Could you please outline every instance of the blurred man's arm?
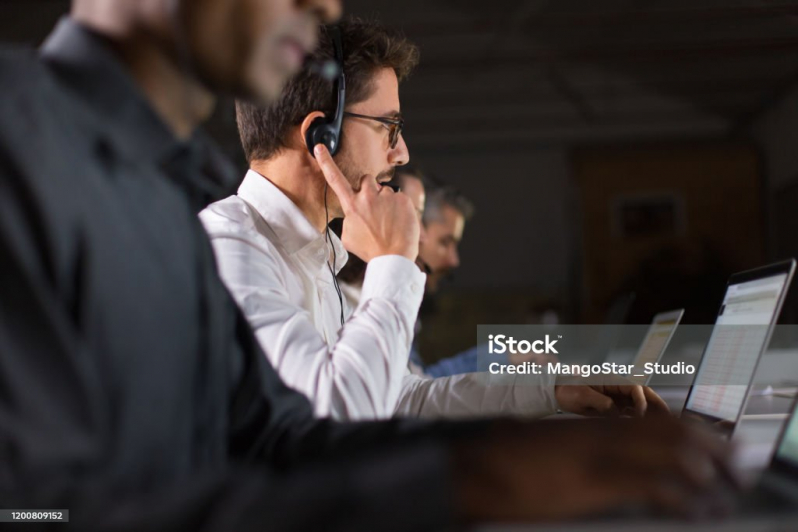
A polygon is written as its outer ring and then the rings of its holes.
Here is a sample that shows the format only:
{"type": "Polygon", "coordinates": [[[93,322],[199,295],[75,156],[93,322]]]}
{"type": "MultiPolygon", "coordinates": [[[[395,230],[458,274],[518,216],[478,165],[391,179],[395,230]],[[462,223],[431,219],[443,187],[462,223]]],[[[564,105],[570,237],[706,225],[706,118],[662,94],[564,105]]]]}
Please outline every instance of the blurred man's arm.
{"type": "MultiPolygon", "coordinates": [[[[206,405],[212,390],[198,390],[197,401],[183,404],[185,415],[174,423],[197,422],[194,444],[182,440],[185,430],[164,431],[162,422],[124,432],[120,404],[130,403],[130,388],[148,386],[128,373],[107,371],[114,354],[100,351],[82,327],[78,311],[59,291],[53,234],[32,186],[5,158],[0,144],[0,377],[0,448],[5,458],[0,465],[0,508],[68,509],[73,529],[91,531],[163,532],[253,530],[317,531],[322,530],[424,530],[445,528],[452,520],[448,442],[442,433],[398,422],[352,426],[315,419],[307,398],[283,385],[268,364],[247,324],[229,296],[219,319],[237,319],[237,341],[230,346],[229,403],[206,405]],[[200,442],[215,440],[212,431],[227,426],[227,444],[216,449],[200,442]],[[167,457],[170,471],[155,469],[142,475],[136,464],[152,464],[167,457]]],[[[186,373],[203,371],[200,352],[195,360],[186,361],[186,373]]],[[[209,381],[215,387],[226,384],[229,372],[222,372],[209,381]]],[[[176,375],[175,387],[194,382],[190,375],[176,375]]],[[[138,374],[160,371],[158,366],[139,368],[138,374]]],[[[30,523],[25,530],[44,528],[30,523]]],[[[75,279],[88,273],[77,269],[75,279]]]]}
{"type": "MultiPolygon", "coordinates": [[[[228,416],[228,446],[209,451],[200,429],[195,446],[180,440],[181,430],[147,433],[153,427],[142,427],[140,432],[121,432],[118,405],[129,399],[128,387],[147,384],[106,370],[112,354],[98,354],[71,307],[58,291],[51,266],[54,262],[51,233],[37,209],[36,195],[24,178],[13,171],[0,148],[0,382],[0,445],[4,458],[0,464],[0,508],[68,509],[73,529],[177,532],[200,530],[227,532],[231,530],[423,530],[443,528],[451,521],[448,450],[445,440],[397,423],[356,427],[315,420],[307,399],[284,386],[267,364],[243,318],[239,317],[238,343],[230,349],[232,373],[239,376],[228,405],[209,405],[186,403],[185,418],[193,418],[199,408],[203,430],[211,430],[228,416]],[[145,477],[135,466],[170,454],[174,453],[169,472],[155,470],[145,477]],[[173,446],[180,443],[187,451],[183,456],[173,446]]],[[[25,524],[25,531],[53,526],[25,524]]],[[[213,380],[216,385],[227,380],[224,373],[213,380]]],[[[186,367],[201,366],[200,356],[186,367]]],[[[236,306],[229,300],[230,318],[236,306]]]]}
{"type": "MultiPolygon", "coordinates": [[[[397,530],[410,530],[424,512],[438,519],[463,524],[490,521],[530,521],[573,518],[630,504],[656,508],[679,514],[720,511],[730,502],[720,496],[736,483],[728,468],[729,449],[714,436],[691,430],[673,418],[660,416],[645,420],[573,420],[528,423],[505,420],[427,423],[411,420],[341,424],[300,415],[302,408],[291,408],[291,412],[275,411],[268,430],[272,444],[269,451],[279,463],[294,464],[309,458],[341,463],[341,456],[371,456],[385,449],[394,449],[383,463],[361,477],[353,471],[349,486],[367,486],[369,493],[364,496],[365,510],[388,504],[403,515],[385,512],[379,525],[393,529],[386,521],[393,518],[397,530]],[[404,481],[411,494],[393,491],[404,481]],[[424,482],[436,487],[432,489],[422,488],[424,482]],[[446,507],[446,516],[438,512],[446,507]]],[[[286,404],[275,396],[282,388],[269,384],[271,371],[265,367],[263,387],[244,386],[240,389],[270,397],[267,402],[252,398],[243,402],[253,408],[260,404],[286,404]]],[[[248,445],[264,441],[250,433],[248,445]]],[[[241,420],[259,417],[243,415],[241,420]]]]}
{"type": "Polygon", "coordinates": [[[656,431],[637,425],[509,425],[507,431],[495,431],[482,424],[427,424],[400,422],[341,424],[314,419],[309,403],[299,394],[286,388],[256,348],[254,336],[238,334],[243,363],[231,402],[230,450],[235,466],[216,468],[191,468],[180,478],[138,486],[112,451],[117,434],[102,422],[109,400],[98,371],[85,356],[88,351],[59,300],[42,283],[43,270],[36,257],[17,250],[9,228],[19,237],[30,237],[10,214],[7,188],[0,185],[0,246],[11,251],[0,264],[0,356],[4,389],[0,406],[0,444],[14,456],[0,474],[0,501],[5,508],[69,508],[72,527],[82,530],[168,531],[329,530],[397,531],[442,529],[456,522],[552,519],[572,517],[627,502],[654,503],[678,512],[702,499],[722,474],[722,450],[691,441],[681,427],[671,423],[656,431]]]}

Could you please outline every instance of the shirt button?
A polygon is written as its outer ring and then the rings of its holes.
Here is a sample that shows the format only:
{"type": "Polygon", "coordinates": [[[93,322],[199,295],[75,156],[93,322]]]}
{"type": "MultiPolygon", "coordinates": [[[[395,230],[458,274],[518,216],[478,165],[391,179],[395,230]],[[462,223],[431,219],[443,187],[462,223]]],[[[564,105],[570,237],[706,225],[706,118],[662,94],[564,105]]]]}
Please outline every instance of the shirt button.
{"type": "Polygon", "coordinates": [[[420,289],[420,287],[418,284],[414,283],[412,283],[410,287],[411,292],[415,294],[419,293],[420,289]]]}

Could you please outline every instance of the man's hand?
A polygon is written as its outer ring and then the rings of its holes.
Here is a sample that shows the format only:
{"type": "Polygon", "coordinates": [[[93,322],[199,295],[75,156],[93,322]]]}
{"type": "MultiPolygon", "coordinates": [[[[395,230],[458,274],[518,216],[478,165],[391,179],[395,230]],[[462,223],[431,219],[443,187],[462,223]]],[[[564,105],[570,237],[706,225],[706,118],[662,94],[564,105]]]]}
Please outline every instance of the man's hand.
{"type": "Polygon", "coordinates": [[[562,410],[586,416],[610,416],[627,415],[641,417],[651,415],[661,415],[670,413],[667,405],[652,389],[639,385],[627,384],[628,381],[620,380],[599,385],[571,384],[578,382],[579,378],[571,379],[557,379],[555,387],[555,397],[562,410]]]}
{"type": "Polygon", "coordinates": [[[577,420],[549,420],[530,423],[505,421],[497,425],[493,433],[481,440],[454,443],[453,470],[457,509],[465,523],[481,522],[540,521],[575,518],[631,505],[686,516],[722,514],[729,509],[729,495],[740,486],[729,466],[731,451],[717,436],[687,425],[673,418],[663,417],[655,419],[577,420]]]}
{"type": "Polygon", "coordinates": [[[342,242],[345,248],[367,262],[380,255],[400,255],[414,261],[418,253],[420,230],[418,215],[409,198],[404,194],[395,192],[388,187],[381,187],[373,176],[362,176],[359,191],[355,191],[345,177],[340,171],[325,147],[320,144],[314,148],[315,157],[329,185],[337,196],[345,215],[343,225],[342,242]]]}

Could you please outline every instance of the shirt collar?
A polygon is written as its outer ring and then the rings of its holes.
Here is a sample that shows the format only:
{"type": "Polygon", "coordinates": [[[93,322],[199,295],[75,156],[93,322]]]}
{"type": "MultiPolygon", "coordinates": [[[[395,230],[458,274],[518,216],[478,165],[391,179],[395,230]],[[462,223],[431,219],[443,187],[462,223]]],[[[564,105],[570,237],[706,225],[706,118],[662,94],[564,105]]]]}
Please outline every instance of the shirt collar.
{"type": "MultiPolygon", "coordinates": [[[[329,257],[325,235],[316,229],[297,206],[276,186],[265,177],[253,170],[249,170],[238,190],[238,196],[252,206],[273,231],[281,246],[290,254],[300,256],[318,267],[323,267],[329,257]]],[[[336,257],[336,275],[348,260],[348,255],[337,235],[331,231],[329,233],[336,257]]]]}
{"type": "Polygon", "coordinates": [[[119,60],[108,40],[66,16],[61,19],[41,48],[41,56],[67,87],[113,127],[108,128],[118,149],[125,154],[136,159],[165,160],[183,144],[172,133],[154,111],[133,79],[119,60]]]}
{"type": "Polygon", "coordinates": [[[116,152],[126,159],[138,162],[152,162],[160,166],[185,188],[198,209],[231,193],[237,181],[233,165],[200,130],[196,131],[190,140],[182,141],[176,137],[156,113],[139,87],[117,56],[109,40],[67,17],[63,17],[41,48],[41,57],[66,87],[98,117],[98,127],[116,152]]]}

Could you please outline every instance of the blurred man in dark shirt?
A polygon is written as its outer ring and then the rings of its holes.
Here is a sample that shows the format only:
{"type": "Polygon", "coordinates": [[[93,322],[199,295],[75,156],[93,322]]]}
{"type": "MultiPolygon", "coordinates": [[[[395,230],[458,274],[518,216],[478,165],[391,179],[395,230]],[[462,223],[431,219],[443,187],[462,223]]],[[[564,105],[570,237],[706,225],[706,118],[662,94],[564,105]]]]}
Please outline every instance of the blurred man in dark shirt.
{"type": "MultiPolygon", "coordinates": [[[[71,17],[61,22],[38,55],[30,51],[0,54],[0,450],[0,508],[69,508],[71,524],[77,530],[424,530],[483,520],[557,519],[635,500],[683,511],[714,492],[725,472],[725,449],[674,422],[528,424],[506,421],[430,425],[401,422],[342,424],[314,419],[307,399],[282,385],[218,277],[211,249],[195,213],[210,201],[228,194],[236,182],[226,163],[196,128],[212,109],[214,91],[272,100],[314,43],[316,24],[339,17],[338,1],[242,0],[75,0],[71,17]]],[[[347,221],[351,228],[416,216],[397,196],[375,211],[368,198],[357,196],[358,213],[347,221]]]]}

